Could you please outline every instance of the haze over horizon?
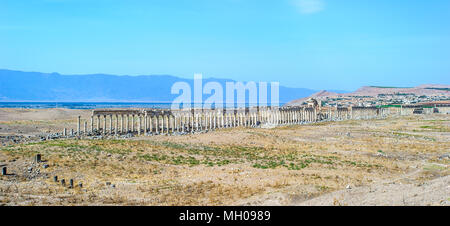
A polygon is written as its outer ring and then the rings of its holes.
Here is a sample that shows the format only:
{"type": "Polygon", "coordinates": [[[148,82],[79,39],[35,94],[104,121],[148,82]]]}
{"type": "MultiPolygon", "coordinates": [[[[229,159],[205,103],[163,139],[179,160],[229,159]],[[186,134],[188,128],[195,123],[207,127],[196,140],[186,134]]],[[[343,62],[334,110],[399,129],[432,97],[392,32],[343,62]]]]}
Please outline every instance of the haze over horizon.
{"type": "Polygon", "coordinates": [[[293,0],[271,1],[267,0],[179,1],[132,1],[44,0],[16,1],[6,0],[0,2],[0,42],[5,44],[0,46],[0,68],[12,70],[67,74],[171,75],[192,80],[194,73],[202,73],[205,78],[211,77],[245,81],[279,81],[281,85],[296,88],[307,88],[317,90],[355,90],[362,86],[389,86],[412,87],[424,84],[450,84],[450,13],[450,2],[442,0],[429,1],[407,1],[293,0]]]}

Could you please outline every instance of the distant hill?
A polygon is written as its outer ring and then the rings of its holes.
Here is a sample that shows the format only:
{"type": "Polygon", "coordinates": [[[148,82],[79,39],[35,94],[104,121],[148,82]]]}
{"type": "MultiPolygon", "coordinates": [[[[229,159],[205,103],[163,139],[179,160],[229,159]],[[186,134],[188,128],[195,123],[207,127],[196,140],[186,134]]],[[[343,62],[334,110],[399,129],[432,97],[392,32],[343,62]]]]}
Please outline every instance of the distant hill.
{"type": "MultiPolygon", "coordinates": [[[[193,87],[193,79],[185,79],[169,75],[146,75],[136,76],[99,74],[77,75],[63,75],[56,73],[27,72],[8,70],[0,70],[0,101],[32,101],[87,102],[157,102],[163,103],[173,101],[178,95],[170,94],[171,87],[175,82],[182,81],[189,83],[193,87]]],[[[304,88],[291,88],[280,85],[280,103],[285,103],[293,99],[309,96],[317,91],[304,88]]],[[[225,89],[225,82],[234,81],[229,79],[203,78],[204,83],[212,81],[220,83],[225,89]]],[[[205,100],[209,95],[203,95],[205,100]]],[[[270,98],[270,91],[267,96],[270,98]]]]}
{"type": "Polygon", "coordinates": [[[290,101],[285,105],[289,106],[293,106],[300,105],[310,98],[315,98],[319,99],[327,97],[334,97],[357,96],[376,96],[380,94],[390,94],[403,93],[414,94],[418,96],[425,95],[441,95],[450,96],[450,85],[436,84],[427,84],[414,87],[400,87],[378,86],[364,86],[353,92],[343,93],[332,92],[324,90],[318,92],[306,97],[290,101]]]}
{"type": "Polygon", "coordinates": [[[317,98],[331,96],[338,96],[339,94],[335,92],[325,91],[327,90],[323,90],[321,91],[320,91],[311,95],[311,96],[298,99],[288,102],[287,105],[300,105],[308,99],[311,98],[317,98]]]}
{"type": "Polygon", "coordinates": [[[450,93],[447,89],[450,88],[450,85],[430,84],[428,85],[422,85],[415,87],[404,88],[402,87],[390,87],[368,86],[364,86],[355,91],[355,92],[344,94],[344,96],[376,96],[380,94],[384,94],[407,93],[412,93],[419,96],[422,95],[438,95],[440,94],[445,95],[449,95],[450,93]]]}

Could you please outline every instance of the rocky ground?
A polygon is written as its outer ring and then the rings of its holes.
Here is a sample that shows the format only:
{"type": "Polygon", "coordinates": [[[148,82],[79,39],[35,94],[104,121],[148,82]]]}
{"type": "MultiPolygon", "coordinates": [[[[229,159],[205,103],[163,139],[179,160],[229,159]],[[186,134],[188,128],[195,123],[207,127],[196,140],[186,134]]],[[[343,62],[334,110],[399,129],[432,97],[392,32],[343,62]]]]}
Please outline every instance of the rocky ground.
{"type": "Polygon", "coordinates": [[[117,139],[113,138],[81,140],[75,138],[63,139],[41,139],[48,132],[60,131],[63,127],[76,128],[76,115],[87,117],[91,111],[59,109],[40,110],[0,109],[0,167],[7,167],[7,175],[0,176],[0,204],[5,205],[449,205],[450,191],[449,175],[450,119],[448,115],[420,115],[382,120],[371,120],[332,122],[272,128],[242,128],[224,129],[206,133],[178,136],[158,136],[117,139]],[[42,154],[42,161],[37,163],[34,159],[37,154],[42,154]],[[74,187],[70,189],[70,179],[74,180],[74,187]],[[66,185],[60,184],[63,178],[66,185]]]}

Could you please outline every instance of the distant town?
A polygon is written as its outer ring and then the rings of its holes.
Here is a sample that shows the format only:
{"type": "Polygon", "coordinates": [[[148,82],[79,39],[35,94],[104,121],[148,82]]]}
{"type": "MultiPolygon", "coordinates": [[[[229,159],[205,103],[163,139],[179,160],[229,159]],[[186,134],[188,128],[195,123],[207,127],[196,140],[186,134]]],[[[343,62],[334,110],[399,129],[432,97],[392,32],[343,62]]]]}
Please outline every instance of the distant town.
{"type": "Polygon", "coordinates": [[[322,91],[312,95],[308,98],[304,98],[290,102],[288,105],[307,105],[310,100],[313,99],[317,100],[321,106],[340,107],[348,107],[352,106],[367,107],[372,107],[376,106],[380,107],[387,106],[414,105],[432,106],[439,105],[446,105],[450,104],[450,88],[446,87],[443,85],[428,87],[423,87],[427,85],[423,85],[418,87],[412,88],[380,87],[371,86],[369,87],[363,87],[353,93],[341,94],[322,91]]]}

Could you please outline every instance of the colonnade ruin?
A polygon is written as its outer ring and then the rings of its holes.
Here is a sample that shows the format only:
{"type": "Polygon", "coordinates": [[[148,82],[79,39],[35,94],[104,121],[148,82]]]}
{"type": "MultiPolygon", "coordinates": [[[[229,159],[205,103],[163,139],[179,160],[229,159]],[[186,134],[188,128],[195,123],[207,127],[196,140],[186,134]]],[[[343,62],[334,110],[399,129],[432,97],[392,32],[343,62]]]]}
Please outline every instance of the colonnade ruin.
{"type": "MultiPolygon", "coordinates": [[[[76,136],[124,135],[143,135],[147,136],[151,135],[168,134],[185,134],[210,131],[223,128],[246,127],[259,127],[264,128],[277,126],[301,124],[306,124],[325,121],[333,121],[367,119],[385,118],[390,115],[404,115],[416,113],[417,107],[405,107],[399,110],[398,108],[358,107],[354,106],[350,107],[329,107],[310,106],[306,107],[256,107],[233,109],[198,109],[180,110],[158,109],[99,109],[93,110],[90,118],[84,119],[78,116],[76,132],[72,128],[69,135],[76,136]]],[[[66,127],[63,132],[63,136],[69,136],[66,127]]],[[[420,113],[433,113],[433,110],[428,110],[420,113]]]]}

